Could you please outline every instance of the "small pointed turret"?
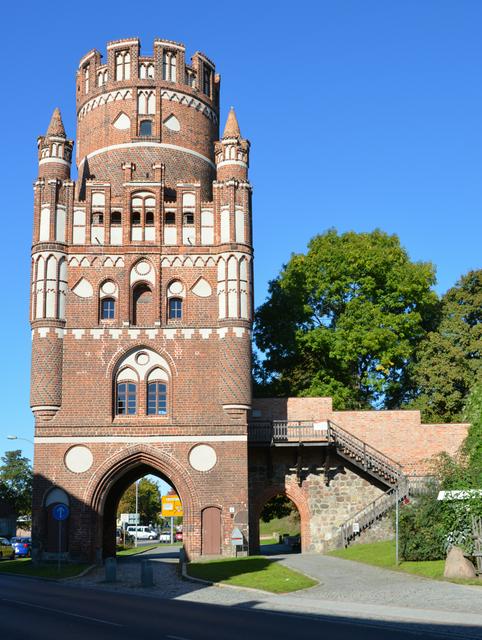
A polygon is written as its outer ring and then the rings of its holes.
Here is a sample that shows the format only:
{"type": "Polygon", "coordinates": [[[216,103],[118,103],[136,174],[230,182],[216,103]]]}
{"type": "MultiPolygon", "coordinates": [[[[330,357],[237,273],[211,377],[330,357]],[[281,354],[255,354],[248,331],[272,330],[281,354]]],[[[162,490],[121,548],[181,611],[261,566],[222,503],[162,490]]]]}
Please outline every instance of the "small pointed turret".
{"type": "Polygon", "coordinates": [[[238,122],[234,108],[231,106],[227,119],[223,135],[219,142],[215,142],[215,158],[217,169],[217,180],[222,181],[227,180],[232,178],[243,181],[247,180],[247,172],[249,161],[249,141],[242,138],[238,122]]]}
{"type": "Polygon", "coordinates": [[[234,107],[231,106],[227,119],[223,135],[223,138],[241,138],[240,130],[234,107]]]}
{"type": "Polygon", "coordinates": [[[52,115],[49,126],[46,133],[46,137],[59,137],[66,138],[66,134],[61,115],[61,113],[58,107],[56,107],[52,115]]]}
{"type": "Polygon", "coordinates": [[[65,130],[59,108],[55,107],[46,134],[38,138],[39,177],[52,178],[58,178],[62,180],[70,179],[70,170],[73,144],[73,140],[67,139],[65,130]]]}

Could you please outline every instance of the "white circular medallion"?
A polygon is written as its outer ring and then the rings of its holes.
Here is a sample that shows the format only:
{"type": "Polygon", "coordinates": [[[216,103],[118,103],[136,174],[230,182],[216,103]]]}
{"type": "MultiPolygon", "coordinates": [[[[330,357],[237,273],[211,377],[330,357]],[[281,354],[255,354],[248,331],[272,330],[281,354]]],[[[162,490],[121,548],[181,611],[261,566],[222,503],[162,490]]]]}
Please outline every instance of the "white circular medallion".
{"type": "Polygon", "coordinates": [[[189,462],[193,469],[200,471],[209,471],[214,467],[217,461],[217,456],[215,451],[211,446],[204,444],[199,444],[192,448],[189,454],[189,462]]]}
{"type": "Polygon", "coordinates": [[[148,354],[144,352],[142,352],[137,355],[136,356],[136,362],[140,365],[144,365],[148,364],[150,359],[148,354]]]}
{"type": "Polygon", "coordinates": [[[64,460],[67,468],[74,473],[82,473],[90,469],[93,463],[93,457],[92,453],[88,447],[80,445],[76,445],[69,449],[66,454],[64,460]]]}
{"type": "Polygon", "coordinates": [[[175,295],[180,294],[183,290],[183,286],[181,282],[179,281],[173,281],[169,286],[169,291],[170,293],[175,295]]]}
{"type": "Polygon", "coordinates": [[[103,293],[109,295],[113,294],[116,290],[116,287],[113,281],[108,281],[103,284],[101,289],[103,293]]]}
{"type": "Polygon", "coordinates": [[[151,266],[148,262],[144,261],[140,261],[142,262],[137,263],[135,267],[135,271],[140,275],[146,275],[150,272],[151,268],[151,266]]]}

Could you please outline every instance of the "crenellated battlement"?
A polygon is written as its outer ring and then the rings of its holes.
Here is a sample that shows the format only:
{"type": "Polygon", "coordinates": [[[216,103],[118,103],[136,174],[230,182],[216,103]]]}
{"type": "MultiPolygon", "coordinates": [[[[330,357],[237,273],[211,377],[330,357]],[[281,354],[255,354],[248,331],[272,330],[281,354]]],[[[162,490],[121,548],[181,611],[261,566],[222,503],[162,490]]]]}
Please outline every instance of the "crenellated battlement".
{"type": "Polygon", "coordinates": [[[200,99],[216,110],[219,108],[219,88],[220,78],[215,72],[215,64],[209,57],[200,51],[196,51],[191,58],[191,64],[187,64],[185,58],[185,46],[179,42],[158,38],[154,39],[152,55],[141,55],[141,45],[138,37],[107,42],[107,55],[105,61],[100,51],[92,49],[80,61],[77,73],[77,111],[81,111],[86,102],[104,92],[138,84],[142,86],[156,85],[168,88],[174,86],[182,88],[189,94],[200,99]]]}

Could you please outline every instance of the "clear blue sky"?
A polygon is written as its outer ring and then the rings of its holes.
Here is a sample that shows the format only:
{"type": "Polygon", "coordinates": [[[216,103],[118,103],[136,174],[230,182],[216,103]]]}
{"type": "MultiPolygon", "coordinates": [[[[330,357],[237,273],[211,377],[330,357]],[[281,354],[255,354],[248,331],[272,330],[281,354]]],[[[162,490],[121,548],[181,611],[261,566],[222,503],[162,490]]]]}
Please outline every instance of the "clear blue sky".
{"type": "MultiPolygon", "coordinates": [[[[2,9],[2,146],[0,171],[3,236],[0,277],[4,300],[0,334],[3,365],[0,453],[14,447],[4,437],[9,433],[32,439],[33,423],[29,407],[30,332],[28,322],[29,264],[32,218],[32,183],[36,176],[36,137],[45,132],[53,107],[60,106],[69,137],[75,135],[75,73],[79,59],[94,46],[104,52],[107,40],[139,36],[145,52],[150,52],[155,36],[185,42],[189,55],[199,48],[212,58],[222,76],[222,121],[232,103],[236,108],[242,132],[252,143],[250,178],[254,186],[254,210],[256,303],[264,301],[268,279],[275,277],[292,252],[303,252],[310,237],[334,225],[339,231],[381,229],[398,234],[413,260],[430,260],[437,266],[439,293],[452,286],[461,274],[479,266],[482,231],[482,3],[477,0],[355,0],[208,2],[140,3],[107,0],[95,3],[9,2],[2,9]]],[[[23,442],[25,454],[31,456],[33,447],[23,442]]]]}

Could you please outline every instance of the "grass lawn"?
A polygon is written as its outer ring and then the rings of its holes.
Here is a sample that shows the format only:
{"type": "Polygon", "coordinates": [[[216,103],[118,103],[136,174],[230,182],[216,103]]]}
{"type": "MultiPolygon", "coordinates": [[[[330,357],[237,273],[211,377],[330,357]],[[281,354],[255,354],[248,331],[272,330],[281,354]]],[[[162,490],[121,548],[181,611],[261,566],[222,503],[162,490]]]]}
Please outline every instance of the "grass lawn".
{"type": "Polygon", "coordinates": [[[0,572],[26,576],[50,578],[55,579],[71,577],[76,576],[86,569],[90,565],[82,564],[62,564],[59,572],[56,564],[43,565],[37,566],[33,565],[31,559],[25,558],[8,561],[2,561],[0,564],[0,572]]]}
{"type": "Polygon", "coordinates": [[[159,546],[157,545],[151,545],[147,546],[142,546],[129,548],[121,550],[116,552],[116,557],[122,557],[129,556],[141,553],[155,549],[159,546]]]}
{"type": "Polygon", "coordinates": [[[260,544],[261,546],[266,545],[270,545],[279,544],[279,539],[277,536],[276,538],[260,539],[260,544]]]}
{"type": "Polygon", "coordinates": [[[298,572],[292,570],[276,562],[260,556],[250,556],[252,557],[234,558],[187,564],[187,571],[190,576],[207,580],[215,583],[220,582],[241,587],[257,588],[275,593],[286,593],[310,587],[316,585],[316,581],[298,572]]]}
{"type": "MultiPolygon", "coordinates": [[[[360,562],[389,569],[402,571],[434,579],[443,580],[445,560],[410,562],[401,562],[397,567],[395,563],[395,541],[384,541],[367,544],[357,544],[347,548],[333,551],[328,554],[337,557],[360,562]]],[[[482,580],[477,579],[473,580],[449,580],[462,584],[470,584],[482,586],[482,580]]]]}
{"type": "Polygon", "coordinates": [[[261,520],[259,521],[261,535],[269,535],[275,538],[275,534],[280,534],[297,535],[300,531],[300,525],[299,520],[291,515],[281,518],[275,518],[266,523],[261,520]]]}

